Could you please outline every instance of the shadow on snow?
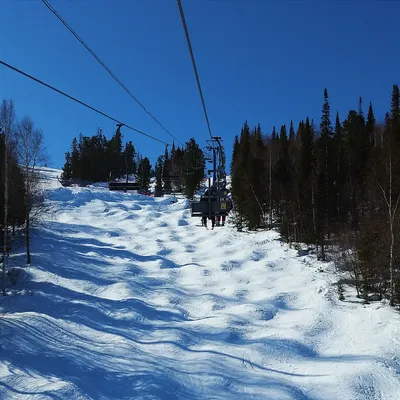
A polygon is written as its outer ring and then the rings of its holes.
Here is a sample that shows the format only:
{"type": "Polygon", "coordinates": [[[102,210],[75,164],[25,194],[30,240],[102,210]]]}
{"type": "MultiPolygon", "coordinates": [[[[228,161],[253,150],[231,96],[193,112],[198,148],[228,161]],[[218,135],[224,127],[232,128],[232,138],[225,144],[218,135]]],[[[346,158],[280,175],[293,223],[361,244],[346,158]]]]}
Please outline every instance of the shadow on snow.
{"type": "MultiPolygon", "coordinates": [[[[72,398],[79,394],[85,398],[102,399],[130,399],[134,398],[181,399],[208,398],[231,399],[270,398],[270,393],[280,393],[282,398],[312,399],[292,382],[291,378],[312,378],[310,374],[293,373],[279,370],[245,359],[234,352],[215,350],[216,345],[221,349],[232,343],[235,350],[242,347],[241,354],[252,346],[264,346],[266,353],[277,353],[322,362],[351,362],[370,359],[370,357],[343,355],[336,357],[321,357],[314,349],[294,340],[270,338],[251,340],[239,329],[203,326],[178,307],[161,308],[135,296],[148,297],[155,292],[172,293],[188,300],[194,296],[212,296],[216,303],[240,302],[240,299],[223,297],[212,294],[198,294],[168,287],[168,281],[147,276],[143,264],[158,261],[160,268],[180,268],[184,267],[161,255],[141,255],[98,239],[105,236],[103,230],[87,226],[64,224],[52,222],[42,231],[34,246],[38,268],[60,277],[60,281],[48,282],[34,280],[28,283],[33,296],[17,296],[13,298],[10,313],[2,320],[2,328],[9,332],[2,344],[2,362],[14,374],[24,373],[26,380],[39,376],[49,384],[58,381],[65,383],[50,391],[16,388],[7,381],[0,382],[0,393],[58,398],[72,398]],[[125,289],[120,299],[107,299],[107,289],[122,282],[125,289]],[[63,278],[73,285],[65,288],[63,278]],[[73,237],[79,233],[88,237],[73,237]],[[196,348],[200,343],[204,348],[196,348]],[[12,317],[19,313],[19,318],[12,317]]],[[[277,311],[293,312],[283,295],[269,301],[273,311],[264,318],[271,319],[277,311]]],[[[240,327],[253,323],[248,320],[236,324],[240,327]]]]}

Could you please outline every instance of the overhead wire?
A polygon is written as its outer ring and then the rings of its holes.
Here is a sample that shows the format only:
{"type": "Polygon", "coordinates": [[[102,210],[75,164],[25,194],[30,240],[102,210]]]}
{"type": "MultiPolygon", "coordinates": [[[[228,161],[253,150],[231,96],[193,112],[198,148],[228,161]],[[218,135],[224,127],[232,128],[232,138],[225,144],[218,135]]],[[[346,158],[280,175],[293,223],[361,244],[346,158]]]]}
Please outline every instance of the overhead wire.
{"type": "Polygon", "coordinates": [[[167,133],[175,140],[182,145],[184,144],[177,138],[158,121],[155,117],[133,94],[98,56],[84,41],[73,29],[61,15],[52,7],[47,0],[41,0],[45,5],[63,24],[74,36],[92,55],[99,63],[111,76],[128,94],[129,96],[133,98],[152,119],[167,133]]]}
{"type": "Polygon", "coordinates": [[[200,95],[205,116],[211,140],[213,140],[213,136],[212,134],[206,107],[200,82],[199,76],[196,65],[194,55],[192,48],[189,34],[184,14],[183,8],[181,2],[181,0],[177,0],[177,2],[182,22],[190,54],[194,71],[196,77],[198,88],[200,95]]]}
{"type": "Polygon", "coordinates": [[[165,145],[169,145],[168,143],[153,136],[126,124],[119,120],[93,107],[71,95],[68,94],[60,90],[21,70],[1,60],[0,59],[0,64],[33,80],[40,84],[45,86],[70,99],[80,104],[113,121],[123,125],[127,128],[132,130],[140,134],[156,141],[165,145]]]}

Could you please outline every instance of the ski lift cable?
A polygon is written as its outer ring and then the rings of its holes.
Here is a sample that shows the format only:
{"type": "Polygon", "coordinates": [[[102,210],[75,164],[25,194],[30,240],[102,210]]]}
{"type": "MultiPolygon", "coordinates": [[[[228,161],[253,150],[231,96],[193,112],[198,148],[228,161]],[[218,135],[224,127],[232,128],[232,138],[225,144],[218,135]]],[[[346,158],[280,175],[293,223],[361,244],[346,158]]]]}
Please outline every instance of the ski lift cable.
{"type": "Polygon", "coordinates": [[[72,28],[58,12],[51,6],[47,0],[41,0],[45,5],[63,24],[75,37],[92,55],[100,64],[123,89],[127,92],[129,96],[133,98],[152,119],[166,132],[176,141],[183,145],[183,143],[178,139],[157,120],[154,116],[121,81],[107,66],[96,54],[83,40],[72,28]]]}
{"type": "Polygon", "coordinates": [[[202,90],[198,73],[196,65],[192,47],[191,45],[190,38],[186,22],[183,9],[182,7],[181,0],[177,0],[177,2],[182,22],[190,54],[194,71],[196,78],[199,91],[206,120],[211,140],[213,140],[213,137],[206,108],[202,90]]]}
{"type": "Polygon", "coordinates": [[[132,127],[109,115],[101,111],[66,93],[44,82],[37,78],[36,78],[29,74],[5,62],[0,59],[0,64],[33,80],[40,84],[45,86],[70,99],[82,105],[103,116],[119,124],[123,124],[126,128],[130,129],[140,134],[156,141],[163,144],[168,145],[168,143],[142,131],[132,127]]]}

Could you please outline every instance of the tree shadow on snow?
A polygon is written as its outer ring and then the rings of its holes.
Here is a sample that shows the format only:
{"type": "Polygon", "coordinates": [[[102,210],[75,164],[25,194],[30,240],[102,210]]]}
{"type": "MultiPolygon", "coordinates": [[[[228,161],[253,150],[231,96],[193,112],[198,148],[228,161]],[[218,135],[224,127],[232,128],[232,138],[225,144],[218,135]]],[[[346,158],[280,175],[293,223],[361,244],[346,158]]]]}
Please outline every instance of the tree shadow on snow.
{"type": "MultiPolygon", "coordinates": [[[[12,303],[9,314],[2,320],[2,328],[8,332],[2,343],[1,361],[13,372],[13,377],[0,381],[0,395],[39,395],[44,398],[73,398],[80,394],[83,398],[121,400],[136,398],[179,399],[210,398],[227,399],[273,398],[314,399],[297,387],[293,379],[318,379],[319,375],[295,373],[268,367],[259,362],[252,361],[243,355],[250,348],[255,346],[267,354],[325,362],[350,362],[373,359],[367,356],[342,355],[335,357],[322,357],[313,348],[295,340],[274,338],[250,339],[246,336],[246,327],[254,323],[251,319],[233,319],[229,327],[203,325],[175,304],[161,307],[136,297],[146,297],[157,292],[182,298],[181,304],[195,296],[205,301],[206,296],[216,304],[232,304],[244,302],[239,298],[192,292],[169,287],[166,280],[146,276],[142,263],[158,262],[161,268],[180,268],[185,267],[159,255],[140,255],[101,240],[106,234],[102,229],[79,225],[55,223],[49,223],[35,242],[35,262],[40,270],[54,273],[59,281],[46,282],[32,280],[29,284],[33,295],[12,303]],[[37,388],[23,389],[23,379],[41,378],[37,388]],[[67,385],[58,385],[52,390],[43,390],[43,380],[49,385],[59,380],[67,385]],[[15,380],[15,376],[20,376],[22,385],[15,380]],[[109,298],[111,290],[116,299],[109,298]],[[124,292],[120,287],[115,284],[123,284],[124,292]],[[18,313],[25,313],[17,319],[18,313]]],[[[264,313],[266,319],[272,319],[277,312],[294,312],[286,293],[270,299],[264,313]]]]}
{"type": "MultiPolygon", "coordinates": [[[[167,341],[156,342],[142,341],[149,349],[148,353],[129,343],[107,343],[107,337],[101,341],[78,336],[49,320],[36,321],[37,326],[20,320],[6,320],[6,325],[16,331],[13,341],[2,354],[4,362],[21,371],[27,376],[40,376],[45,380],[51,381],[58,380],[69,383],[68,392],[55,390],[49,394],[49,398],[66,398],[77,392],[86,398],[99,399],[129,399],[150,396],[158,399],[229,398],[254,398],[254,393],[258,393],[261,399],[271,390],[298,399],[310,399],[301,390],[284,378],[256,374],[248,375],[238,371],[237,366],[243,364],[244,359],[222,352],[207,350],[191,350],[172,341],[170,344],[186,352],[191,352],[202,356],[202,363],[194,366],[190,359],[180,361],[161,355],[156,355],[151,352],[151,346],[168,344],[167,341]],[[213,385],[202,387],[199,383],[209,383],[213,385]],[[244,389],[253,391],[246,395],[244,389]],[[231,366],[226,361],[233,361],[231,366]],[[203,396],[205,390],[207,395],[203,396]]],[[[4,382],[0,384],[0,395],[3,389],[9,392],[29,394],[45,394],[39,387],[36,392],[33,388],[23,391],[4,382]]],[[[279,374],[282,371],[272,370],[251,362],[251,367],[279,374]]]]}
{"type": "Polygon", "coordinates": [[[139,275],[143,272],[138,263],[159,262],[161,269],[173,269],[180,268],[190,265],[202,266],[196,263],[178,264],[160,254],[148,255],[140,255],[123,247],[102,241],[97,238],[104,238],[111,231],[84,225],[77,225],[52,222],[47,228],[42,230],[34,245],[35,251],[34,255],[36,260],[37,267],[45,271],[51,272],[63,277],[71,279],[89,280],[96,284],[103,285],[110,284],[120,279],[125,279],[139,275]],[[125,266],[122,271],[115,268],[116,264],[125,266]],[[110,277],[111,279],[100,277],[99,273],[110,277]]]}

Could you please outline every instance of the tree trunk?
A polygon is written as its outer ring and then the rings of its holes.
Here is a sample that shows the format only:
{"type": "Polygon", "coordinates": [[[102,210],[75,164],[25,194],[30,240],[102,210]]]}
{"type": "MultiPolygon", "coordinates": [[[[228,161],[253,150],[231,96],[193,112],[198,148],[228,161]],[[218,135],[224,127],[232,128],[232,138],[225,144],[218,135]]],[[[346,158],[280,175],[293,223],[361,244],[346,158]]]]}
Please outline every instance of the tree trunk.
{"type": "Polygon", "coordinates": [[[390,283],[390,305],[393,306],[394,304],[394,299],[396,284],[395,280],[396,280],[393,261],[394,257],[394,247],[395,243],[394,226],[396,213],[400,200],[400,193],[394,203],[393,198],[393,176],[392,155],[393,154],[389,153],[389,163],[388,167],[389,179],[389,192],[387,196],[384,187],[378,183],[378,185],[382,192],[385,201],[388,208],[388,215],[390,235],[391,237],[389,253],[389,261],[390,283]]]}
{"type": "Polygon", "coordinates": [[[314,232],[316,245],[317,259],[318,257],[318,243],[317,230],[316,221],[315,206],[314,187],[314,179],[312,175],[311,180],[311,188],[312,206],[312,215],[314,232]]]}
{"type": "MultiPolygon", "coordinates": [[[[272,226],[272,151],[270,146],[270,156],[269,175],[269,222],[271,228],[272,226]]],[[[269,145],[272,146],[272,144],[269,145]]]]}
{"type": "Polygon", "coordinates": [[[391,280],[390,289],[390,303],[393,307],[394,303],[395,283],[394,271],[393,260],[394,236],[393,227],[394,221],[397,205],[393,213],[392,204],[392,173],[393,175],[392,166],[392,159],[390,153],[389,158],[389,214],[390,232],[391,236],[390,253],[389,265],[390,275],[390,282],[391,280]]]}
{"type": "Polygon", "coordinates": [[[3,254],[2,277],[3,281],[2,286],[2,295],[5,296],[6,294],[5,280],[5,276],[7,260],[7,253],[8,219],[8,149],[7,132],[5,133],[4,148],[4,226],[3,249],[3,254]]]}
{"type": "MultiPolygon", "coordinates": [[[[324,210],[324,227],[323,231],[324,233],[326,228],[327,230],[328,238],[330,238],[329,211],[328,203],[329,195],[329,184],[328,179],[329,181],[328,170],[328,144],[326,144],[325,147],[325,189],[324,210]]],[[[323,243],[325,238],[323,237],[322,236],[323,243]]],[[[323,258],[324,260],[324,256],[323,254],[323,258]]]]}
{"type": "Polygon", "coordinates": [[[28,212],[26,223],[26,245],[27,259],[27,263],[28,265],[31,264],[30,244],[30,217],[28,212]]]}

